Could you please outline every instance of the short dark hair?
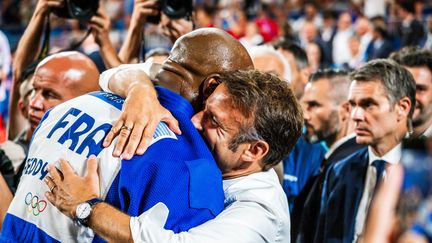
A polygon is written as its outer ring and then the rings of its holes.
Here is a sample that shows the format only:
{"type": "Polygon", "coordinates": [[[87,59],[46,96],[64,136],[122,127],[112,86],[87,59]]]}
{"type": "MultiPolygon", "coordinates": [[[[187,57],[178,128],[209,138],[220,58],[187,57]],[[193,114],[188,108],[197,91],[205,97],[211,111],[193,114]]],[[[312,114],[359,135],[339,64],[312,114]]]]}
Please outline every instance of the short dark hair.
{"type": "Polygon", "coordinates": [[[392,105],[396,104],[400,100],[404,97],[408,97],[411,102],[411,107],[407,118],[411,118],[415,108],[415,103],[416,85],[413,77],[409,71],[391,59],[377,59],[367,63],[367,64],[359,69],[352,72],[350,76],[352,80],[361,82],[378,81],[382,84],[389,100],[392,105]]]}
{"type": "Polygon", "coordinates": [[[266,169],[276,164],[286,157],[296,143],[301,134],[303,122],[303,117],[302,110],[287,82],[281,80],[274,75],[254,70],[248,71],[237,71],[228,75],[221,76],[221,80],[227,89],[231,97],[233,106],[241,112],[246,118],[250,119],[251,123],[238,133],[231,141],[229,147],[231,150],[235,151],[239,144],[252,141],[263,140],[267,142],[270,148],[268,153],[263,157],[264,168],[266,169]]]}
{"type": "Polygon", "coordinates": [[[309,78],[309,82],[312,83],[316,82],[318,80],[324,79],[328,79],[331,86],[330,93],[332,98],[335,103],[339,104],[347,100],[348,96],[348,92],[351,81],[349,77],[349,73],[347,71],[338,69],[328,68],[326,69],[320,69],[312,73],[309,78]]]}
{"type": "Polygon", "coordinates": [[[414,1],[410,0],[397,0],[396,2],[401,8],[410,13],[415,13],[415,10],[414,1]]]}
{"type": "Polygon", "coordinates": [[[432,72],[432,50],[422,49],[419,47],[413,46],[403,47],[400,51],[391,54],[390,57],[392,59],[403,66],[412,67],[419,67],[426,66],[432,72]]]}

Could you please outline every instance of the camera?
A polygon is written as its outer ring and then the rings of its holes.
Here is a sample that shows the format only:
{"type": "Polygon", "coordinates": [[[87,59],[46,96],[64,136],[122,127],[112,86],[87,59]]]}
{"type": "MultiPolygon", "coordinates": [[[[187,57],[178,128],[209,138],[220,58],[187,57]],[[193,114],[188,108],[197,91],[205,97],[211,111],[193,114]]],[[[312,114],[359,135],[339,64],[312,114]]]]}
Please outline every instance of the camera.
{"type": "Polygon", "coordinates": [[[99,0],[65,0],[65,2],[64,7],[60,8],[55,8],[53,9],[53,13],[60,17],[65,18],[83,20],[90,20],[91,17],[96,14],[97,11],[99,6],[99,0]]]}
{"type": "MultiPolygon", "coordinates": [[[[193,11],[192,0],[158,0],[159,11],[161,11],[171,19],[176,19],[189,17],[191,16],[193,11]]],[[[147,22],[158,24],[160,20],[160,13],[156,16],[150,16],[147,18],[147,22]]]]}

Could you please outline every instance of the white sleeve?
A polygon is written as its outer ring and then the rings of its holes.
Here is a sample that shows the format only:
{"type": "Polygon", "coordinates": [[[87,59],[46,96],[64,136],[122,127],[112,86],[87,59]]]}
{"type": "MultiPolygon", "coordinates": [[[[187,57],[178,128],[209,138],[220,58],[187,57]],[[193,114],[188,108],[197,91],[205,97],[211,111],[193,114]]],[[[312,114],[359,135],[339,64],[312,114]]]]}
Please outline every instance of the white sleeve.
{"type": "Polygon", "coordinates": [[[157,205],[145,213],[138,217],[131,217],[130,224],[132,235],[134,242],[175,243],[216,243],[225,242],[229,243],[270,242],[290,242],[289,231],[289,226],[282,230],[276,216],[270,210],[255,202],[236,202],[221,212],[216,218],[196,227],[191,229],[187,232],[183,232],[176,234],[169,230],[163,228],[164,222],[160,222],[162,217],[165,221],[168,214],[168,210],[165,205],[157,205]]]}
{"type": "Polygon", "coordinates": [[[151,72],[153,64],[153,62],[144,62],[146,63],[132,64],[123,64],[117,67],[109,69],[100,74],[99,81],[99,85],[103,91],[112,93],[108,86],[110,80],[114,74],[122,70],[129,69],[138,69],[145,72],[147,74],[151,77],[151,72]]]}

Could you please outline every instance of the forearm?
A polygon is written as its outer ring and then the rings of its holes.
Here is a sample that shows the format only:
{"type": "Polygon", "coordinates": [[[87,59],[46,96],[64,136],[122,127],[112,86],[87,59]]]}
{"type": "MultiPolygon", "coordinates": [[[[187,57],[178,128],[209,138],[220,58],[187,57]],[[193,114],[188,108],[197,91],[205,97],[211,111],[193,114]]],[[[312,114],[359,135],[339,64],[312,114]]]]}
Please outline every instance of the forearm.
{"type": "Polygon", "coordinates": [[[117,54],[115,49],[110,40],[109,39],[108,35],[100,46],[100,53],[106,68],[108,69],[116,67],[122,64],[122,62],[117,54]]]}
{"type": "Polygon", "coordinates": [[[25,68],[31,63],[36,60],[38,54],[40,50],[40,44],[46,18],[49,14],[48,10],[41,8],[36,8],[36,9],[30,21],[28,26],[25,31],[20,40],[15,53],[15,57],[13,62],[14,72],[13,70],[14,81],[21,82],[22,73],[25,68]]]}
{"type": "Polygon", "coordinates": [[[131,23],[131,26],[129,27],[125,41],[122,46],[120,50],[118,55],[120,59],[121,59],[123,63],[133,63],[135,59],[136,60],[139,60],[139,58],[141,42],[143,38],[143,25],[141,24],[135,23],[131,23]]]}
{"type": "Polygon", "coordinates": [[[146,72],[147,67],[143,64],[134,64],[128,65],[121,66],[116,69],[108,70],[101,74],[100,80],[100,84],[102,88],[106,91],[106,87],[110,91],[124,98],[126,97],[131,89],[132,88],[138,85],[144,88],[148,88],[148,94],[156,95],[156,92],[150,79],[146,72]]]}
{"type": "Polygon", "coordinates": [[[89,225],[96,233],[109,242],[133,242],[130,227],[130,216],[125,214],[111,206],[105,203],[99,203],[93,207],[93,210],[90,218],[89,225]]]}
{"type": "Polygon", "coordinates": [[[6,182],[1,174],[0,175],[0,196],[1,194],[0,201],[0,229],[2,228],[2,224],[7,211],[11,202],[13,198],[13,196],[6,182]]]}

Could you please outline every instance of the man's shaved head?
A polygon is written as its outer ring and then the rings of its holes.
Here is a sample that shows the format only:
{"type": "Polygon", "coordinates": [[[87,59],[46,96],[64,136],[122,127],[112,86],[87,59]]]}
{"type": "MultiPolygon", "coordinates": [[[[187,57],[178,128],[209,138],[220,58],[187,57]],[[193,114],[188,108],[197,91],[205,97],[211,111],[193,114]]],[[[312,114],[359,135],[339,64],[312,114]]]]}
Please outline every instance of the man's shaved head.
{"type": "Polygon", "coordinates": [[[89,92],[99,90],[98,80],[99,73],[95,64],[88,57],[81,53],[73,51],[74,52],[64,52],[54,54],[46,58],[39,63],[32,79],[33,88],[29,104],[29,116],[32,129],[35,129],[45,112],[55,106],[66,101],[89,92]]]}
{"type": "Polygon", "coordinates": [[[53,72],[57,74],[58,81],[65,87],[71,90],[70,94],[71,98],[99,89],[98,83],[99,73],[97,68],[93,61],[90,58],[83,54],[75,51],[71,51],[67,52],[63,52],[54,54],[46,58],[39,63],[35,71],[35,75],[40,78],[45,78],[53,72]]]}
{"type": "Polygon", "coordinates": [[[168,60],[164,63],[161,71],[157,77],[158,83],[180,94],[191,102],[195,108],[200,107],[207,96],[206,92],[210,85],[209,80],[222,74],[238,70],[244,70],[253,69],[253,63],[246,49],[234,38],[223,30],[212,28],[202,28],[191,32],[181,37],[175,42],[168,60]]]}

